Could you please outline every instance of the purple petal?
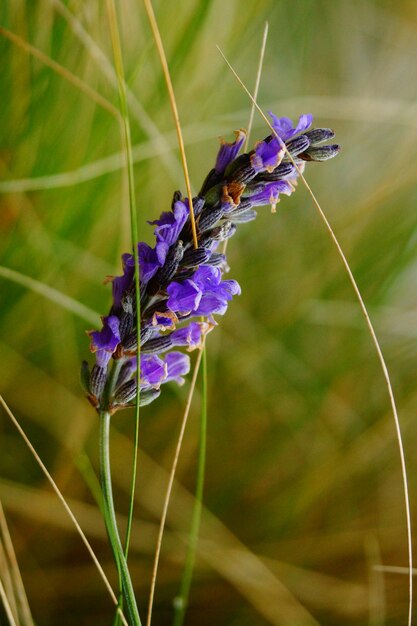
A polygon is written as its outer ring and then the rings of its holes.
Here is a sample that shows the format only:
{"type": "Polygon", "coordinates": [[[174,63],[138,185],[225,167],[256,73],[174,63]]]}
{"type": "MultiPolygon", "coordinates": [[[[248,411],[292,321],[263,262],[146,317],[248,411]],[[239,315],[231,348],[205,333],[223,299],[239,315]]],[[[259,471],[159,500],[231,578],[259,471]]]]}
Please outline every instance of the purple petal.
{"type": "Polygon", "coordinates": [[[208,292],[204,294],[196,311],[195,310],[195,315],[210,316],[208,315],[216,314],[223,315],[226,311],[228,306],[227,299],[222,293],[212,291],[214,292],[208,292]]]}
{"type": "Polygon", "coordinates": [[[235,141],[230,143],[226,142],[221,138],[221,146],[218,153],[215,166],[215,169],[218,174],[223,174],[227,166],[235,159],[241,148],[246,138],[246,131],[242,130],[235,131],[236,137],[235,141]]]}
{"type": "Polygon", "coordinates": [[[200,288],[202,292],[215,287],[220,284],[222,274],[220,268],[206,265],[201,265],[196,271],[192,277],[193,282],[200,288]]]}
{"type": "Polygon", "coordinates": [[[175,331],[170,335],[173,345],[180,346],[187,346],[190,350],[200,346],[201,344],[202,329],[200,323],[192,322],[189,326],[179,329],[175,331]]]}
{"type": "Polygon", "coordinates": [[[197,308],[201,299],[202,293],[200,288],[191,280],[187,279],[183,283],[173,282],[167,288],[167,292],[169,296],[167,303],[168,308],[175,313],[183,315],[189,314],[189,313],[197,308]]]}
{"type": "Polygon", "coordinates": [[[158,242],[163,242],[169,246],[176,242],[181,231],[187,220],[189,213],[188,203],[179,200],[174,203],[173,211],[169,212],[164,212],[159,219],[148,223],[157,225],[155,232],[156,237],[158,242]]]}
{"type": "Polygon", "coordinates": [[[254,170],[258,173],[265,171],[271,172],[280,164],[285,153],[285,149],[283,143],[279,137],[274,137],[268,141],[262,141],[257,143],[255,150],[251,157],[251,164],[254,170]]]}
{"type": "Polygon", "coordinates": [[[167,366],[164,361],[155,355],[141,355],[140,364],[141,362],[141,369],[140,376],[141,384],[145,386],[150,386],[158,388],[162,382],[164,382],[167,377],[167,366]]]}
{"type": "Polygon", "coordinates": [[[291,184],[286,181],[278,181],[267,184],[260,192],[254,194],[249,198],[252,206],[261,206],[269,204],[274,205],[278,202],[280,194],[290,195],[294,190],[291,184]]]}
{"type": "Polygon", "coordinates": [[[158,328],[163,331],[163,330],[174,329],[176,324],[178,320],[177,316],[172,311],[168,311],[160,312],[156,311],[152,318],[152,324],[156,329],[158,328]]]}
{"type": "Polygon", "coordinates": [[[118,308],[121,306],[121,300],[124,293],[126,291],[131,287],[133,281],[134,273],[134,257],[130,254],[126,253],[122,255],[123,272],[122,276],[113,277],[112,284],[113,302],[115,307],[118,308]]]}
{"type": "Polygon", "coordinates": [[[139,243],[138,246],[139,263],[140,271],[140,278],[143,283],[147,283],[155,274],[165,260],[162,253],[162,250],[157,250],[152,248],[145,243],[139,243]],[[163,257],[163,261],[161,261],[163,257]]]}
{"type": "Polygon", "coordinates": [[[181,386],[185,381],[182,376],[188,373],[190,369],[190,361],[189,357],[185,354],[178,352],[171,352],[166,355],[165,360],[167,368],[167,376],[164,382],[168,382],[174,380],[181,386]]]}
{"type": "Polygon", "coordinates": [[[218,288],[217,293],[223,296],[228,300],[232,300],[233,296],[241,294],[241,289],[239,283],[235,280],[229,279],[231,280],[226,280],[221,282],[218,288]]]}
{"type": "MultiPolygon", "coordinates": [[[[92,352],[103,351],[108,352],[111,356],[120,342],[120,336],[119,327],[120,323],[117,316],[102,317],[103,326],[100,331],[91,331],[88,333],[91,339],[90,349],[92,352]]],[[[105,355],[100,353],[99,359],[104,360],[105,355]]]]}
{"type": "Polygon", "coordinates": [[[96,358],[96,364],[103,368],[106,368],[111,358],[111,353],[106,351],[107,350],[100,349],[95,352],[96,358]]]}
{"type": "Polygon", "coordinates": [[[271,112],[268,112],[272,119],[272,125],[275,131],[283,141],[286,141],[295,135],[307,129],[311,126],[313,118],[312,114],[304,114],[300,116],[296,127],[294,127],[291,119],[287,117],[283,117],[279,118],[271,112]]]}

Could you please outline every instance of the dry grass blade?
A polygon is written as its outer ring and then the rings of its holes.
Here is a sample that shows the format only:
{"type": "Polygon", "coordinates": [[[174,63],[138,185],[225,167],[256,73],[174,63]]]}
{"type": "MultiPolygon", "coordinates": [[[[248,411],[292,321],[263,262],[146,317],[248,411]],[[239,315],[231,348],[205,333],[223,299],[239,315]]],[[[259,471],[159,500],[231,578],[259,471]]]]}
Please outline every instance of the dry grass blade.
{"type": "MultiPolygon", "coordinates": [[[[406,567],[399,566],[379,565],[375,565],[374,568],[375,571],[383,572],[388,573],[404,575],[409,575],[409,569],[406,567]]],[[[413,568],[412,573],[412,575],[417,575],[417,568],[413,568]]]]}
{"type": "Polygon", "coordinates": [[[166,82],[176,129],[185,181],[189,202],[190,216],[193,238],[194,248],[198,247],[197,235],[193,207],[191,186],[189,176],[184,144],[177,105],[174,91],[169,71],[167,60],[158,26],[152,6],[151,0],[144,0],[145,7],[147,12],[152,31],[157,48],[166,82]]]}
{"type": "Polygon", "coordinates": [[[9,567],[17,602],[19,615],[21,616],[21,622],[23,626],[34,626],[34,624],[29,605],[23,582],[20,572],[15,552],[13,546],[7,523],[1,501],[0,502],[0,524],[1,540],[4,546],[4,551],[9,563],[9,567]]]}
{"type": "MultiPolygon", "coordinates": [[[[23,439],[59,499],[73,523],[93,561],[103,581],[114,604],[118,607],[118,601],[100,563],[83,531],[61,492],[44,464],[19,423],[1,395],[0,396],[0,403],[23,439]]],[[[118,610],[124,625],[129,626],[125,617],[119,609],[118,610]]]]}
{"type": "Polygon", "coordinates": [[[368,585],[369,589],[368,596],[369,626],[383,626],[386,622],[386,607],[384,574],[376,568],[381,564],[381,554],[378,540],[375,535],[370,535],[365,543],[365,549],[367,556],[369,575],[369,581],[368,585]]]}
{"type": "Polygon", "coordinates": [[[19,626],[14,617],[5,589],[2,582],[0,580],[0,597],[3,603],[4,609],[9,622],[10,626],[19,626]]]}
{"type": "MultiPolygon", "coordinates": [[[[297,171],[312,200],[334,243],[347,273],[363,314],[377,354],[386,384],[393,414],[400,456],[404,495],[406,519],[409,569],[409,597],[408,626],[412,625],[413,583],[412,572],[413,566],[412,543],[411,515],[406,462],[400,424],[393,390],[387,366],[375,331],[360,291],[349,264],[338,240],[323,210],[303,174],[287,150],[286,152],[297,171]]],[[[278,136],[270,122],[219,47],[217,47],[226,63],[265,121],[275,135],[278,136]]]]}
{"type": "Polygon", "coordinates": [[[112,104],[87,84],[40,50],[36,48],[14,33],[0,26],[0,34],[18,46],[26,52],[39,60],[70,83],[77,88],[91,99],[118,119],[119,117],[119,112],[112,104]]]}
{"type": "Polygon", "coordinates": [[[6,556],[4,546],[2,540],[0,540],[0,579],[4,586],[5,594],[8,600],[10,608],[15,620],[19,623],[19,615],[18,613],[16,596],[10,569],[10,565],[6,556]]]}
{"type": "Polygon", "coordinates": [[[248,125],[247,133],[245,142],[243,152],[247,152],[255,111],[256,110],[255,103],[257,100],[263,66],[265,52],[268,35],[269,25],[267,21],[264,28],[262,41],[258,66],[253,95],[254,101],[252,103],[248,125]]]}
{"type": "MultiPolygon", "coordinates": [[[[243,152],[246,152],[249,142],[250,135],[253,123],[254,115],[256,109],[255,104],[258,94],[262,73],[264,58],[268,35],[269,25],[267,21],[265,24],[262,41],[256,77],[253,98],[254,96],[254,102],[252,102],[245,142],[243,152]]],[[[225,255],[227,250],[229,239],[225,239],[222,249],[222,253],[225,255]]]]}
{"type": "Polygon", "coordinates": [[[147,620],[146,625],[150,626],[152,617],[152,612],[156,580],[164,530],[170,500],[178,461],[181,449],[192,400],[203,353],[204,346],[199,352],[195,365],[192,379],[178,438],[166,492],[160,524],[152,574],[147,620]]]}

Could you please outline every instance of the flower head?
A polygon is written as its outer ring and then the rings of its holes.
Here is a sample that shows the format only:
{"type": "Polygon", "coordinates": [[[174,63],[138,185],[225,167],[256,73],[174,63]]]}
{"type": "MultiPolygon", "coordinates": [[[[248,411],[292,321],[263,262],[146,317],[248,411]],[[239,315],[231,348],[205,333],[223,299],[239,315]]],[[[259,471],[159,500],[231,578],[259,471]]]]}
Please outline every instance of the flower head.
{"type": "Polygon", "coordinates": [[[103,325],[100,331],[90,331],[91,349],[97,357],[90,374],[83,364],[83,380],[87,379],[88,397],[97,409],[113,411],[131,405],[138,391],[136,377],[138,345],[140,348],[140,404],[149,404],[159,396],[161,385],[173,380],[181,385],[190,368],[190,356],[172,348],[181,348],[189,351],[201,348],[205,336],[216,324],[214,316],[224,314],[233,298],[241,293],[240,285],[233,279],[223,279],[228,269],[226,256],[217,249],[220,243],[233,236],[239,224],[251,222],[256,218],[256,208],[265,205],[275,206],[281,194],[290,195],[294,192],[298,173],[308,161],[324,161],[338,154],[339,146],[325,143],[335,135],[330,129],[311,128],[312,118],[311,114],[301,115],[296,125],[287,117],[278,118],[271,113],[275,133],[256,143],[252,151],[239,155],[246,137],[246,131],[237,131],[235,140],[230,143],[222,141],[214,167],[207,176],[198,196],[191,200],[196,220],[198,246],[194,248],[190,217],[190,201],[175,192],[170,211],[163,212],[159,218],[150,222],[154,227],[155,242],[153,247],[143,242],[138,243],[140,286],[140,337],[136,330],[136,306],[134,290],[135,259],[132,253],[122,255],[123,274],[112,278],[113,304],[108,316],[102,318],[103,325]],[[286,153],[296,162],[296,168],[286,153]]]}

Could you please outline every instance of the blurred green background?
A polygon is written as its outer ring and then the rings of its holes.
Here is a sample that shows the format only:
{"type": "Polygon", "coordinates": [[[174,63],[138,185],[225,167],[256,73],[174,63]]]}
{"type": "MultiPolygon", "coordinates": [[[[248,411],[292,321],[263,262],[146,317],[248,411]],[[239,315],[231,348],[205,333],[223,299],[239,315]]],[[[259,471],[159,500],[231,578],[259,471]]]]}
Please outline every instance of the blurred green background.
{"type": "MultiPolygon", "coordinates": [[[[404,574],[380,571],[381,566],[407,566],[404,502],[397,442],[387,392],[372,343],[344,269],[304,187],[282,201],[275,216],[265,207],[254,223],[242,226],[227,248],[231,274],[244,288],[208,341],[209,373],[209,433],[205,504],[198,557],[186,624],[204,626],[398,625],[407,622],[407,579],[404,574]]],[[[78,385],[79,362],[89,355],[85,330],[94,326],[95,312],[107,314],[111,291],[101,283],[106,275],[120,272],[119,255],[129,248],[129,219],[119,123],[96,95],[118,108],[105,3],[94,0],[7,0],[0,5],[0,24],[20,38],[12,42],[1,33],[0,182],[1,230],[0,389],[76,513],[115,587],[118,581],[94,496],[98,458],[98,421],[78,385]],[[91,310],[68,311],[67,302],[40,294],[47,285],[91,310]],[[44,59],[29,54],[22,41],[43,52],[44,59]],[[64,76],[47,65],[52,60],[70,74],[64,76]]],[[[392,375],[406,448],[413,514],[416,510],[417,232],[416,150],[417,128],[417,6],[414,1],[290,0],[192,0],[160,2],[154,2],[177,96],[194,191],[198,189],[215,158],[218,136],[231,137],[233,129],[247,126],[250,104],[214,47],[219,44],[248,86],[254,85],[264,21],[269,20],[269,35],[259,96],[262,108],[295,118],[304,111],[313,113],[317,124],[334,128],[344,149],[335,161],[307,166],[306,175],[338,235],[369,308],[392,375]]],[[[1,415],[0,491],[36,624],[50,626],[112,623],[112,604],[78,535],[4,411],[1,415]]],[[[142,2],[118,2],[133,135],[140,238],[149,242],[153,230],[145,223],[169,207],[173,190],[184,187],[173,124],[162,73],[142,2]]],[[[158,521],[189,382],[181,389],[168,385],[159,400],[142,411],[138,491],[130,560],[141,612],[145,614],[158,521]]],[[[197,391],[183,450],[162,551],[153,625],[170,624],[184,558],[195,477],[199,400],[197,391]]],[[[128,504],[133,428],[132,413],[124,412],[113,420],[112,457],[117,506],[124,524],[128,504]]],[[[253,141],[269,134],[259,116],[255,116],[253,141]]]]}

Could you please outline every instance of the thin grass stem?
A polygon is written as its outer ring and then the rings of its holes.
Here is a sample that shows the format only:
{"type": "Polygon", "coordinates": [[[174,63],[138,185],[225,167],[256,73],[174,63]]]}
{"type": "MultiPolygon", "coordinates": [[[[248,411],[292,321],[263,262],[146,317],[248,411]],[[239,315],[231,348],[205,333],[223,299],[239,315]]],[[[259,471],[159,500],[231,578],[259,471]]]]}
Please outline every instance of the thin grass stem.
{"type": "MultiPolygon", "coordinates": [[[[269,25],[266,20],[264,28],[263,35],[260,52],[259,60],[256,77],[254,89],[253,96],[255,102],[257,101],[259,89],[263,66],[265,52],[268,36],[269,25]]],[[[247,131],[243,152],[247,152],[251,132],[253,123],[254,116],[256,108],[254,102],[252,102],[247,131]]]]}
{"type": "Polygon", "coordinates": [[[146,9],[151,28],[157,48],[165,79],[168,91],[170,102],[175,124],[180,152],[186,187],[189,201],[190,217],[194,247],[197,248],[198,244],[193,204],[191,187],[185,150],[178,109],[167,60],[162,40],[151,2],[151,0],[144,0],[144,4],[146,9]]]}
{"type": "MultiPolygon", "coordinates": [[[[131,238],[135,267],[134,277],[136,310],[136,331],[138,339],[137,346],[137,366],[136,375],[137,391],[135,409],[135,420],[133,456],[129,507],[124,545],[123,557],[127,563],[134,508],[136,485],[140,415],[140,328],[141,316],[140,309],[139,262],[138,247],[137,243],[139,239],[138,234],[134,176],[131,134],[122,53],[117,17],[114,0],[107,0],[107,11],[112,43],[114,62],[117,79],[121,112],[125,153],[126,159],[128,180],[131,238]]],[[[121,606],[123,596],[119,595],[119,605],[121,606]]],[[[115,618],[115,624],[118,624],[118,614],[115,618]]],[[[126,597],[127,589],[125,589],[124,596],[126,597]]],[[[128,596],[127,601],[131,600],[128,596]]]]}
{"type": "Polygon", "coordinates": [[[0,581],[0,597],[2,601],[7,618],[9,622],[9,626],[18,626],[13,614],[8,598],[1,580],[0,581]]]}
{"type": "MultiPolygon", "coordinates": [[[[258,65],[255,83],[254,94],[254,101],[258,100],[257,99],[262,73],[264,60],[264,56],[267,42],[269,26],[267,21],[265,23],[262,40],[258,65]]],[[[250,135],[253,123],[254,115],[256,108],[254,103],[252,103],[248,124],[247,132],[243,152],[247,152],[247,147],[248,149],[250,135]]],[[[222,253],[226,255],[229,239],[225,239],[223,243],[222,249],[222,253]]]]}
{"type": "Polygon", "coordinates": [[[2,540],[0,538],[0,579],[4,586],[5,594],[7,598],[9,603],[10,609],[15,619],[20,626],[20,623],[17,605],[17,601],[14,587],[11,575],[10,569],[10,565],[6,556],[4,545],[2,540]]]}
{"type": "Polygon", "coordinates": [[[111,35],[115,67],[118,82],[120,103],[123,125],[128,177],[130,218],[131,222],[131,236],[135,266],[136,329],[138,339],[136,379],[137,383],[137,391],[135,413],[134,449],[130,497],[128,517],[125,539],[124,553],[127,560],[128,554],[134,507],[136,483],[139,434],[140,398],[140,305],[139,270],[139,260],[137,243],[139,239],[137,221],[135,189],[130,125],[126,92],[121,46],[114,0],[107,0],[108,17],[111,35]]]}
{"type": "Polygon", "coordinates": [[[20,615],[23,626],[34,626],[34,624],[29,605],[28,600],[18,564],[3,508],[1,501],[0,502],[0,526],[2,538],[2,542],[4,546],[5,552],[10,565],[10,572],[17,600],[19,615],[20,615]]]}
{"type": "Polygon", "coordinates": [[[150,626],[152,617],[152,613],[156,581],[162,542],[170,499],[171,495],[177,466],[186,427],[190,410],[203,353],[203,349],[201,349],[198,354],[194,369],[189,391],[178,438],[168,482],[158,534],[152,574],[146,626],[150,626]]]}
{"type": "Polygon", "coordinates": [[[192,578],[194,567],[201,519],[206,460],[207,434],[207,410],[208,384],[206,349],[204,345],[202,352],[202,403],[200,417],[200,432],[196,486],[195,497],[187,553],[181,582],[179,595],[174,601],[174,615],[173,626],[182,626],[188,604],[192,578]]]}
{"type": "MultiPolygon", "coordinates": [[[[399,418],[394,394],[388,369],[375,331],[362,296],[346,257],[336,236],[323,210],[303,174],[287,150],[287,155],[295,167],[315,206],[335,246],[345,268],[363,314],[380,363],[388,392],[394,420],[400,458],[405,506],[408,551],[409,589],[408,626],[412,626],[413,586],[413,575],[412,534],[410,504],[407,471],[404,448],[399,418]]],[[[265,121],[275,135],[278,136],[270,122],[219,47],[217,47],[226,63],[265,121]]]]}
{"type": "MultiPolygon", "coordinates": [[[[112,600],[117,607],[118,601],[99,561],[73,513],[55,482],[24,431],[16,418],[1,395],[0,396],[0,403],[16,428],[38,464],[67,513],[74,525],[93,561],[103,581],[112,600]]],[[[129,626],[128,622],[118,606],[118,610],[124,626],[129,626]]]]}

